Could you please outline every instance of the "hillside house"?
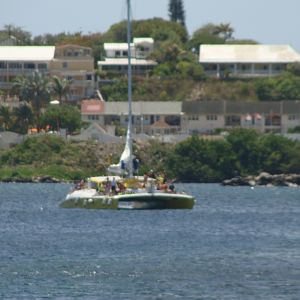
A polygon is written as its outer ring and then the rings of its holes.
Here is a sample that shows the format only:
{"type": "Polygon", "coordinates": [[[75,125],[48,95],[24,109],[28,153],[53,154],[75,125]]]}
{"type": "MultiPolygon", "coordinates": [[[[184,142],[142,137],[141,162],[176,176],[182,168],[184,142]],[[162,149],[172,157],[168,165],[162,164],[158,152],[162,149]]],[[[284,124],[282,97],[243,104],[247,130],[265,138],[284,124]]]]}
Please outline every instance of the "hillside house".
{"type": "Polygon", "coordinates": [[[300,54],[294,50],[291,46],[287,45],[204,45],[206,44],[200,46],[199,53],[199,62],[204,68],[205,72],[208,76],[217,77],[231,76],[232,77],[265,77],[278,75],[286,70],[288,64],[300,62],[300,54]]]}
{"type": "MultiPolygon", "coordinates": [[[[154,61],[146,58],[153,52],[154,42],[152,38],[134,38],[132,43],[130,44],[131,58],[131,62],[132,66],[133,74],[140,75],[145,74],[149,71],[152,70],[157,63],[154,61]]],[[[112,72],[121,73],[127,74],[128,70],[128,43],[105,43],[104,46],[105,54],[106,56],[104,61],[98,61],[98,66],[99,70],[104,71],[112,72]]]]}
{"type": "Polygon", "coordinates": [[[0,89],[6,90],[8,94],[13,86],[14,79],[19,76],[30,76],[35,70],[47,76],[52,76],[56,75],[61,78],[65,78],[71,80],[70,92],[68,96],[68,100],[78,100],[93,95],[94,91],[94,61],[91,50],[90,48],[73,45],[65,45],[61,46],[0,46],[0,89]]]}

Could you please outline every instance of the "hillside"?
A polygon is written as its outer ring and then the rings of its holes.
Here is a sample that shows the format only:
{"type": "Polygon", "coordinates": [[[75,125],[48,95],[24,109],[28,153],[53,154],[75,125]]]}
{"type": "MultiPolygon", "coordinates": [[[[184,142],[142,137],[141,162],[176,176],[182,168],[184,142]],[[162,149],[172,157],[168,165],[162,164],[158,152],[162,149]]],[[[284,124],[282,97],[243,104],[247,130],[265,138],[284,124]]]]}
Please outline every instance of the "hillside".
{"type": "Polygon", "coordinates": [[[115,145],[105,145],[90,141],[82,143],[67,142],[56,136],[45,135],[40,137],[33,137],[29,138],[24,142],[8,150],[2,150],[0,153],[0,180],[5,181],[5,180],[28,181],[41,176],[49,176],[61,180],[74,180],[97,174],[104,174],[106,167],[111,160],[115,159],[114,153],[120,153],[123,146],[115,145]]]}

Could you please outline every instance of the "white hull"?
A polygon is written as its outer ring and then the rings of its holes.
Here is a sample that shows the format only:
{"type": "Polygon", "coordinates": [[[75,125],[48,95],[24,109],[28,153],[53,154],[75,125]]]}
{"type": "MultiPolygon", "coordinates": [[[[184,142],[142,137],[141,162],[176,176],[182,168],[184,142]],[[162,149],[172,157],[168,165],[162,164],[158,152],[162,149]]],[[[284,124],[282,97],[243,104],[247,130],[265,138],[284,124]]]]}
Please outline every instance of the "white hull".
{"type": "Polygon", "coordinates": [[[111,195],[99,195],[95,189],[85,189],[83,190],[75,191],[67,195],[66,200],[61,205],[61,207],[68,208],[79,208],[102,209],[192,209],[195,203],[194,197],[186,194],[162,192],[156,191],[152,193],[142,191],[134,193],[111,195]]]}

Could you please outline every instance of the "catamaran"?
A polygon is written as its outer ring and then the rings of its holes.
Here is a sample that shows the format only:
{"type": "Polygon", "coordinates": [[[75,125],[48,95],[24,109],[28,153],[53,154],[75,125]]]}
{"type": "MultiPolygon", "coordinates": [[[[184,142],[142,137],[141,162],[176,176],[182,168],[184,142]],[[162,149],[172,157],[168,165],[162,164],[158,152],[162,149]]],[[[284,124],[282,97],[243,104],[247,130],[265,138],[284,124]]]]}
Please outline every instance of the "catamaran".
{"type": "Polygon", "coordinates": [[[131,39],[131,9],[130,0],[127,0],[127,33],[128,55],[128,124],[125,147],[118,164],[113,164],[108,167],[108,172],[116,175],[92,177],[87,179],[87,184],[83,187],[79,187],[68,194],[65,200],[61,203],[61,207],[66,208],[80,208],[103,209],[192,209],[195,203],[195,198],[185,193],[178,193],[171,187],[158,188],[157,182],[154,178],[133,176],[134,163],[134,159],[132,148],[132,79],[131,56],[131,49],[130,45],[131,39]]]}

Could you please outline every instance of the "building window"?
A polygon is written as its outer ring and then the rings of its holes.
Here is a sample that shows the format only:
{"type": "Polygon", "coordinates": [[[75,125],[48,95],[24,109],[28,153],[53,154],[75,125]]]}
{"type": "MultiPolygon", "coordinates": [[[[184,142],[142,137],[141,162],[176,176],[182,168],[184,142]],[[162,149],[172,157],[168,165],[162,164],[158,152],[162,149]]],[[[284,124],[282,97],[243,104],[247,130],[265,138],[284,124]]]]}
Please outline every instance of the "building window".
{"type": "Polygon", "coordinates": [[[91,74],[87,74],[86,76],[86,80],[92,80],[92,75],[91,74]]]}
{"type": "Polygon", "coordinates": [[[33,63],[24,63],[24,69],[35,69],[35,64],[33,63]]]}
{"type": "Polygon", "coordinates": [[[217,115],[207,115],[206,118],[206,120],[211,121],[216,121],[217,119],[217,115]]]}
{"type": "Polygon", "coordinates": [[[88,120],[92,121],[97,120],[99,120],[99,116],[97,115],[88,115],[88,120]]]}
{"type": "Polygon", "coordinates": [[[270,114],[272,115],[267,115],[265,118],[265,125],[268,126],[280,126],[281,124],[281,119],[280,115],[274,114],[270,114]]]}
{"type": "Polygon", "coordinates": [[[166,123],[168,123],[170,125],[175,126],[179,126],[180,124],[180,117],[175,115],[169,115],[171,116],[166,116],[165,119],[166,123]]]}
{"type": "Polygon", "coordinates": [[[67,62],[63,62],[62,64],[62,68],[68,68],[68,63],[67,62]]]}
{"type": "Polygon", "coordinates": [[[3,61],[0,61],[0,69],[6,69],[7,67],[7,63],[3,61]]]}
{"type": "Polygon", "coordinates": [[[38,69],[41,70],[47,70],[47,64],[45,63],[39,63],[38,65],[38,69]]]}
{"type": "Polygon", "coordinates": [[[199,120],[199,119],[198,115],[190,115],[188,118],[188,120],[195,121],[199,120]]]}
{"type": "Polygon", "coordinates": [[[241,117],[236,115],[228,115],[230,116],[226,116],[225,121],[225,125],[228,126],[240,126],[241,124],[241,117]]]}
{"type": "Polygon", "coordinates": [[[291,114],[293,115],[288,115],[288,120],[292,121],[297,120],[299,120],[299,115],[291,114]]]}
{"type": "Polygon", "coordinates": [[[116,57],[120,57],[121,55],[120,51],[115,51],[115,55],[116,57]]]}
{"type": "Polygon", "coordinates": [[[13,63],[9,63],[9,68],[12,69],[21,69],[22,68],[22,64],[20,63],[15,62],[13,63]]]}

